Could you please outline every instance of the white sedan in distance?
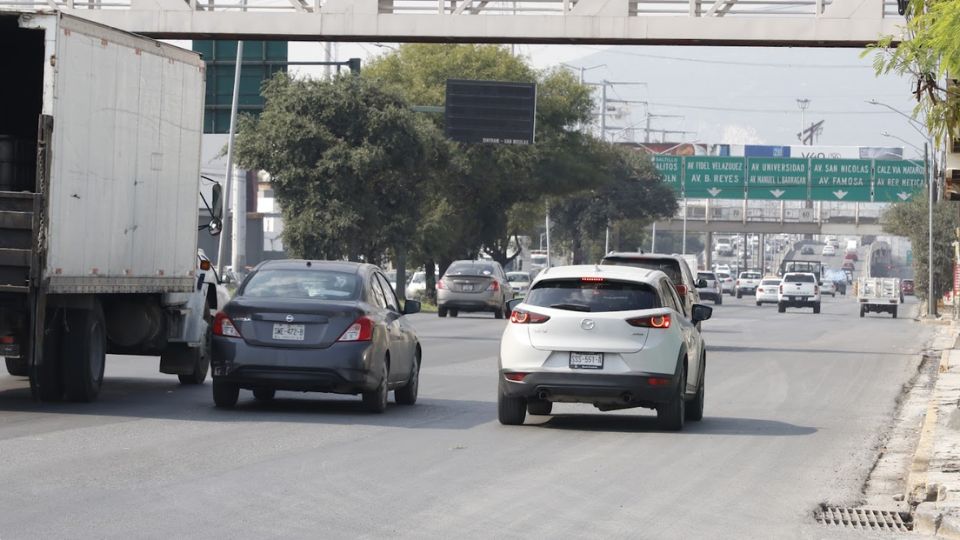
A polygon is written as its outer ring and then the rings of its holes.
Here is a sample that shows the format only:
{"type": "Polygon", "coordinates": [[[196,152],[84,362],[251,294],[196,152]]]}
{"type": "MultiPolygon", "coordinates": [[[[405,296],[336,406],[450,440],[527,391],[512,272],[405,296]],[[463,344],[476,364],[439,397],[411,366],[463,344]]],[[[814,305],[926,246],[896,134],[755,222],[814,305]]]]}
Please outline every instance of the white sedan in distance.
{"type": "Polygon", "coordinates": [[[550,415],[555,402],[588,403],[603,411],[641,407],[656,409],[659,427],[669,430],[681,430],[686,420],[698,421],[703,417],[705,348],[697,323],[711,318],[712,308],[695,303],[690,320],[685,315],[674,285],[662,271],[622,266],[580,265],[549,268],[538,275],[525,298],[510,301],[511,317],[501,339],[499,366],[498,415],[501,424],[522,425],[527,414],[550,415]]]}
{"type": "Polygon", "coordinates": [[[835,256],[836,254],[836,249],[833,245],[829,244],[826,244],[822,249],[822,256],[835,256]]]}
{"type": "Polygon", "coordinates": [[[779,287],[781,283],[781,279],[778,277],[764,277],[757,288],[755,295],[756,305],[760,306],[765,303],[777,304],[779,297],[779,287]]]}

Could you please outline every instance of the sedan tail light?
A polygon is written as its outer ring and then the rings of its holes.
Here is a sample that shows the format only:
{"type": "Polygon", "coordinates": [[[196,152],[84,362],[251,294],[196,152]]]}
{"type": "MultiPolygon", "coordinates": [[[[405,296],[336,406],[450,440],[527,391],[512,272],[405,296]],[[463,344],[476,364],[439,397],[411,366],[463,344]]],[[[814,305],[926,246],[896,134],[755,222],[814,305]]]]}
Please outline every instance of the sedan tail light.
{"type": "Polygon", "coordinates": [[[667,314],[659,315],[629,319],[626,322],[632,326],[639,327],[665,329],[670,327],[671,323],[671,317],[668,313],[667,314]]]}
{"type": "Polygon", "coordinates": [[[513,310],[510,317],[510,322],[516,324],[540,324],[547,321],[551,318],[548,316],[532,312],[521,310],[513,310]]]}
{"type": "Polygon", "coordinates": [[[343,333],[339,338],[337,342],[359,342],[372,340],[373,326],[373,321],[369,318],[365,316],[361,316],[349,327],[343,333]]]}
{"type": "Polygon", "coordinates": [[[446,287],[442,278],[436,282],[436,289],[441,290],[446,288],[446,287]]]}
{"type": "Polygon", "coordinates": [[[225,337],[235,337],[237,338],[242,337],[239,331],[236,327],[231,319],[223,312],[218,312],[215,317],[212,330],[214,335],[225,337]]]}
{"type": "Polygon", "coordinates": [[[490,283],[490,284],[486,290],[497,291],[499,290],[499,283],[495,280],[490,283]]]}

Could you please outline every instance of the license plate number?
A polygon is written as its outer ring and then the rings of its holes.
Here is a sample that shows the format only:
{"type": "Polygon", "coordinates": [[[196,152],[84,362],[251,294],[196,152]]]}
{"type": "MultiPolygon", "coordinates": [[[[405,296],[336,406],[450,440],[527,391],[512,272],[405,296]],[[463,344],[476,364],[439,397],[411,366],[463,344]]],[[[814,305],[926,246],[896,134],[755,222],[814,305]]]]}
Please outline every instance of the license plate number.
{"type": "Polygon", "coordinates": [[[572,369],[603,369],[603,353],[578,353],[572,352],[570,354],[569,367],[572,369]]]}
{"type": "Polygon", "coordinates": [[[272,335],[274,340],[304,341],[305,329],[304,325],[296,324],[274,324],[272,335]]]}
{"type": "Polygon", "coordinates": [[[463,284],[462,286],[462,290],[466,292],[471,292],[475,289],[474,288],[472,284],[463,284]]]}

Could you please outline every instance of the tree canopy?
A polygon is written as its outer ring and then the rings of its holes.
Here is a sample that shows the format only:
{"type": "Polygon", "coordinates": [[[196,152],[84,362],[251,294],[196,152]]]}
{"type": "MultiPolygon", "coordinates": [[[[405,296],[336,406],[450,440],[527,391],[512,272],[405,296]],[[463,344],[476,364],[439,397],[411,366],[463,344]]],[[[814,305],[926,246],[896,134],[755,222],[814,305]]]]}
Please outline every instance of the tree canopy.
{"type": "MultiPolygon", "coordinates": [[[[928,224],[929,192],[925,191],[923,197],[919,192],[907,202],[894,204],[885,212],[884,229],[888,233],[909,238],[913,249],[916,288],[919,295],[926,298],[929,290],[928,277],[928,224]]],[[[955,205],[948,201],[941,201],[934,204],[933,223],[933,258],[934,279],[933,298],[940,298],[953,287],[953,251],[954,231],[960,224],[955,205]]]]}

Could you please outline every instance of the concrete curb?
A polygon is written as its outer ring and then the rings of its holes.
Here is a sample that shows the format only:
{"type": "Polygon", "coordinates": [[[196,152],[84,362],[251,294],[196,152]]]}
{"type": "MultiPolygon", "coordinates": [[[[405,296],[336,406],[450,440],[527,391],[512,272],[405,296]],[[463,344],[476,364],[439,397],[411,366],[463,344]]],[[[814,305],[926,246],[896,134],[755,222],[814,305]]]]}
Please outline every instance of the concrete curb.
{"type": "Polygon", "coordinates": [[[919,441],[908,474],[905,495],[910,502],[917,505],[914,511],[914,531],[925,534],[934,534],[941,538],[960,539],[960,407],[960,349],[954,349],[957,337],[957,325],[952,320],[927,322],[947,325],[934,340],[934,349],[942,349],[936,382],[924,418],[919,441]]]}

